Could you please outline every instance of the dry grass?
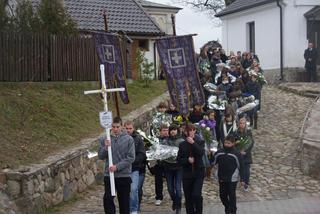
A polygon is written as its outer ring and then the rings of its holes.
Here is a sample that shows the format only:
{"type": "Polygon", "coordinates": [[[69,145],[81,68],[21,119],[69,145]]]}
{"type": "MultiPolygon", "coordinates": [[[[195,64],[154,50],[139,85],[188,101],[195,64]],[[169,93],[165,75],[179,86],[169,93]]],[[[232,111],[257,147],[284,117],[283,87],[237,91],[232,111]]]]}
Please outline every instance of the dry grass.
{"type": "MultiPolygon", "coordinates": [[[[80,139],[93,136],[102,132],[98,119],[98,112],[104,110],[99,95],[84,95],[82,91],[96,89],[99,87],[97,82],[49,82],[47,83],[0,83],[0,168],[9,167],[13,168],[22,164],[35,163],[55,152],[64,148],[75,145],[80,139]]],[[[163,93],[166,89],[166,85],[164,81],[158,81],[152,82],[149,88],[143,87],[144,83],[136,81],[128,86],[130,101],[129,105],[120,105],[121,115],[125,115],[129,112],[150,101],[155,97],[163,93]]],[[[113,101],[110,102],[111,109],[113,109],[113,101]]]]}

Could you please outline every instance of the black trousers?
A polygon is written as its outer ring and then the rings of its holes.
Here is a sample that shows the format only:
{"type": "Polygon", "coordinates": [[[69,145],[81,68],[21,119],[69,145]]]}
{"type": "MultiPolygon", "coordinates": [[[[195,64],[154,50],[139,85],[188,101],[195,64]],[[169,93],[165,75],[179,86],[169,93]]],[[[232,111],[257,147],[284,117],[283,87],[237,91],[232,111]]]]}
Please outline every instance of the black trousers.
{"type": "Polygon", "coordinates": [[[183,182],[183,188],[185,199],[186,213],[189,214],[202,214],[203,210],[203,202],[202,191],[204,176],[198,176],[200,177],[192,178],[184,178],[182,184],[183,182]]]}
{"type": "Polygon", "coordinates": [[[310,82],[317,82],[317,71],[316,67],[308,70],[310,82]]]}
{"type": "MultiPolygon", "coordinates": [[[[120,178],[115,178],[115,187],[117,195],[119,206],[119,208],[120,214],[129,214],[130,212],[130,198],[131,178],[129,177],[124,177],[120,178]]],[[[104,177],[105,191],[104,197],[103,200],[104,206],[104,210],[106,214],[115,214],[116,212],[116,208],[114,202],[114,196],[111,196],[111,192],[110,179],[109,177],[104,177]]]]}
{"type": "Polygon", "coordinates": [[[155,199],[158,200],[163,200],[163,179],[164,171],[163,166],[161,166],[158,164],[157,163],[154,167],[155,184],[155,191],[156,195],[155,199]]]}
{"type": "Polygon", "coordinates": [[[226,213],[233,213],[235,214],[237,209],[236,204],[236,190],[237,182],[219,182],[219,186],[220,188],[219,190],[221,202],[222,202],[225,208],[226,213]]]}

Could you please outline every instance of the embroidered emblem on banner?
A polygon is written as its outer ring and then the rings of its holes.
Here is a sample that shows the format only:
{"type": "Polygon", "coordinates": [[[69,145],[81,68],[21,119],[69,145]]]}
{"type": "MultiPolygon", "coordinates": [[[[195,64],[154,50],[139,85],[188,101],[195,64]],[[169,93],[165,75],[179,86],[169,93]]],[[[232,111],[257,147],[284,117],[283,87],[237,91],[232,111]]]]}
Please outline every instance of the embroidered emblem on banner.
{"type": "Polygon", "coordinates": [[[111,63],[115,63],[115,57],[114,46],[112,45],[102,45],[103,53],[104,58],[106,62],[111,63]]]}
{"type": "Polygon", "coordinates": [[[168,51],[170,66],[172,68],[177,68],[186,67],[185,55],[184,50],[183,48],[178,48],[174,49],[168,49],[168,51]]]}

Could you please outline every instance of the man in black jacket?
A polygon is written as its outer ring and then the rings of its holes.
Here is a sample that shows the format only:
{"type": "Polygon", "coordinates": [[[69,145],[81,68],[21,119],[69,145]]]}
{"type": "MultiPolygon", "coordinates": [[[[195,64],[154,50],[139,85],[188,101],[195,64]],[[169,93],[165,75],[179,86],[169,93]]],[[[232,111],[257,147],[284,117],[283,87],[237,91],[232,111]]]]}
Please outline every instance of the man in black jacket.
{"type": "Polygon", "coordinates": [[[219,184],[219,193],[221,201],[224,205],[226,214],[236,214],[237,207],[236,206],[236,189],[237,183],[239,179],[239,174],[241,179],[241,185],[243,180],[244,175],[243,170],[243,160],[241,155],[235,148],[235,140],[233,136],[226,136],[224,143],[224,148],[216,152],[213,157],[213,165],[218,165],[217,173],[219,184]]]}
{"type": "Polygon", "coordinates": [[[135,131],[134,126],[132,121],[127,121],[124,125],[128,134],[134,139],[135,151],[135,159],[133,163],[132,164],[132,169],[131,178],[132,182],[131,184],[130,205],[130,213],[133,214],[138,213],[139,207],[139,178],[142,167],[145,167],[144,162],[146,158],[146,153],[143,140],[142,139],[140,135],[135,131]]]}
{"type": "Polygon", "coordinates": [[[255,99],[259,100],[259,104],[253,109],[248,112],[247,113],[250,118],[250,123],[251,127],[253,124],[254,129],[257,129],[258,117],[258,111],[260,111],[261,105],[261,86],[257,81],[257,74],[254,72],[253,71],[250,75],[251,80],[247,82],[244,88],[244,92],[249,94],[254,95],[255,99]]]}
{"type": "Polygon", "coordinates": [[[316,49],[313,48],[313,43],[309,43],[308,46],[308,48],[304,51],[305,67],[305,68],[308,73],[310,77],[310,81],[313,82],[317,82],[317,53],[316,49]]]}
{"type": "Polygon", "coordinates": [[[202,157],[205,153],[204,145],[204,141],[197,136],[195,126],[192,124],[187,124],[185,131],[186,139],[179,144],[179,149],[177,157],[177,161],[182,167],[182,179],[183,189],[185,198],[186,214],[202,214],[203,208],[203,203],[202,190],[205,173],[205,168],[202,157]]]}

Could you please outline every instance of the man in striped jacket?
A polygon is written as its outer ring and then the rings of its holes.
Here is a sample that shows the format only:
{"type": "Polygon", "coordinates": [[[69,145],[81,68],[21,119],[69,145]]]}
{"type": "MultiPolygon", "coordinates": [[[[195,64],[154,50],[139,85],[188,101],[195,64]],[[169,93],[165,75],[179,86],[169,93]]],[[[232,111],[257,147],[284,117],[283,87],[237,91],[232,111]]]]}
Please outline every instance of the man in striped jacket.
{"type": "Polygon", "coordinates": [[[213,159],[213,165],[217,165],[217,171],[216,171],[219,183],[219,193],[221,201],[224,205],[226,214],[236,214],[237,207],[236,206],[236,187],[240,177],[241,184],[243,184],[242,179],[243,181],[243,160],[241,155],[235,148],[235,140],[233,136],[227,136],[224,141],[223,148],[219,150],[214,154],[213,159]]]}

